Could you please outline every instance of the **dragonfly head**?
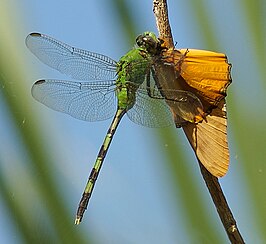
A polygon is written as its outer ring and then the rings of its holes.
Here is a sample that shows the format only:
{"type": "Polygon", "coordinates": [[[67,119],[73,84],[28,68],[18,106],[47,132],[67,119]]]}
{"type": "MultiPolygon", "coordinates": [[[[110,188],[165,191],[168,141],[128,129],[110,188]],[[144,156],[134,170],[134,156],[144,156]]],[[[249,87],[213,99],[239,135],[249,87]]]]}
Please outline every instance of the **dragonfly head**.
{"type": "Polygon", "coordinates": [[[143,48],[143,49],[148,51],[148,53],[153,54],[157,54],[161,49],[161,41],[158,39],[157,38],[155,34],[151,32],[144,32],[143,34],[139,35],[136,39],[136,45],[137,43],[138,47],[143,48]]]}

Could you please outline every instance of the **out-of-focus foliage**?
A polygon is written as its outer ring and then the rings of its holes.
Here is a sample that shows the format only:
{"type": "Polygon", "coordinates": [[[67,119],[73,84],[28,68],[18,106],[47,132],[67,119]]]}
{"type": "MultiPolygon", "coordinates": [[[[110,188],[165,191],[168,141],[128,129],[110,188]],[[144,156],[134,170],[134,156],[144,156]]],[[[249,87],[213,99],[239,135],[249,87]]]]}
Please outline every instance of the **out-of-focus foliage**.
{"type": "MultiPolygon", "coordinates": [[[[21,31],[23,19],[23,13],[16,12],[19,17],[15,18],[16,13],[7,0],[0,4],[0,92],[1,112],[0,123],[5,123],[6,129],[1,132],[0,139],[1,154],[0,159],[0,187],[1,203],[6,211],[0,217],[6,219],[6,228],[11,228],[17,243],[88,243],[92,238],[91,230],[73,226],[73,210],[69,209],[64,184],[58,184],[61,178],[54,174],[52,166],[48,162],[55,160],[55,156],[50,155],[47,138],[40,118],[36,117],[29,91],[24,87],[25,81],[29,80],[29,65],[26,61],[24,50],[21,49],[22,38],[21,31]],[[8,136],[14,145],[10,148],[4,141],[8,136]]],[[[177,6],[179,1],[169,1],[170,22],[174,23],[179,11],[188,11],[187,17],[194,19],[195,38],[206,49],[227,52],[229,59],[233,64],[233,83],[229,88],[228,106],[229,116],[229,136],[231,144],[234,148],[231,158],[231,167],[238,174],[235,184],[240,178],[244,184],[241,191],[228,198],[230,206],[230,199],[239,197],[239,207],[244,199],[240,194],[247,193],[250,207],[254,222],[250,223],[245,223],[245,215],[235,215],[240,227],[254,228],[254,235],[261,243],[266,242],[265,232],[266,226],[266,196],[265,192],[266,178],[265,150],[266,132],[265,126],[266,118],[265,108],[266,100],[266,78],[265,59],[266,27],[265,3],[261,1],[246,0],[234,2],[239,11],[235,15],[229,11],[216,15],[212,13],[226,3],[224,1],[213,3],[213,1],[193,0],[188,1],[187,10],[182,10],[177,6]],[[227,22],[227,15],[234,16],[233,22],[227,22]],[[240,27],[244,24],[245,28],[240,27]]],[[[184,152],[184,146],[175,135],[175,129],[158,131],[156,138],[161,144],[166,144],[162,157],[171,177],[173,198],[176,202],[176,212],[182,212],[182,216],[175,214],[184,227],[187,240],[193,241],[198,240],[200,232],[202,237],[198,243],[203,242],[204,238],[211,243],[224,243],[226,236],[216,214],[206,204],[210,199],[205,199],[207,193],[200,192],[199,184],[204,184],[190,172],[191,158],[184,152]]],[[[125,42],[131,39],[144,30],[142,26],[136,25],[138,21],[138,9],[133,9],[134,1],[124,1],[114,0],[105,5],[114,16],[119,19],[124,30],[125,42]]],[[[178,23],[172,26],[175,37],[180,39],[187,33],[178,33],[179,26],[186,24],[184,19],[184,23],[178,23]]],[[[246,233],[242,233],[244,237],[252,241],[252,237],[247,238],[246,233]]],[[[193,28],[188,26],[188,33],[193,28]]],[[[225,179],[221,184],[227,184],[225,179]]],[[[237,210],[234,204],[233,212],[237,210]]],[[[232,188],[239,189],[233,184],[232,188]]]]}

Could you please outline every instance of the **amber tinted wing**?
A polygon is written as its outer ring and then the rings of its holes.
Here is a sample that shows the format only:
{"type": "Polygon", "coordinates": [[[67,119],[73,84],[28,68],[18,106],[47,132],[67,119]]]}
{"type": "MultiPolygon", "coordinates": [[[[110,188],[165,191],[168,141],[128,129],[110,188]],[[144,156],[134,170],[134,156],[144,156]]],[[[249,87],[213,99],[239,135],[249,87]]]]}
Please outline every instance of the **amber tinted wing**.
{"type": "Polygon", "coordinates": [[[201,123],[195,124],[189,123],[183,126],[184,131],[191,145],[197,156],[200,161],[211,174],[217,177],[221,177],[225,175],[228,169],[229,163],[229,151],[227,139],[227,121],[225,104],[225,100],[223,98],[218,105],[218,107],[212,110],[211,114],[207,115],[206,119],[201,123]]]}
{"type": "Polygon", "coordinates": [[[228,86],[231,82],[231,78],[230,74],[231,64],[229,64],[227,58],[225,54],[202,50],[190,49],[181,49],[177,50],[182,54],[178,58],[182,58],[181,63],[177,61],[177,65],[180,65],[180,74],[184,79],[187,84],[191,87],[195,89],[196,94],[195,95],[211,104],[216,106],[226,95],[226,90],[228,86]]]}
{"type": "MultiPolygon", "coordinates": [[[[179,82],[182,77],[176,71],[173,61],[173,59],[163,58],[154,61],[152,68],[154,80],[155,80],[156,86],[160,88],[160,91],[171,110],[174,116],[175,124],[180,127],[184,122],[188,121],[193,123],[202,121],[204,116],[203,109],[203,105],[199,99],[191,89],[185,89],[179,82]]],[[[172,53],[169,54],[173,57],[172,53]]]]}
{"type": "MultiPolygon", "coordinates": [[[[163,52],[163,62],[169,65],[169,69],[174,67],[174,72],[168,72],[173,74],[172,83],[168,83],[169,88],[174,88],[191,92],[201,100],[204,110],[208,114],[201,123],[176,123],[177,127],[182,126],[191,145],[198,159],[210,173],[217,177],[224,176],[228,170],[229,162],[229,152],[227,140],[227,124],[225,106],[226,89],[230,85],[231,81],[230,70],[232,66],[228,63],[226,55],[209,51],[189,49],[183,49],[179,50],[168,49],[163,52]]],[[[169,104],[174,115],[177,115],[176,107],[169,104]]]]}
{"type": "Polygon", "coordinates": [[[186,124],[183,128],[198,158],[207,169],[211,173],[216,177],[220,177],[225,175],[228,169],[229,163],[229,152],[227,138],[227,120],[225,106],[225,102],[226,90],[232,81],[230,73],[231,66],[228,62],[226,55],[209,51],[189,49],[183,49],[179,50],[184,57],[181,63],[180,74],[188,85],[193,88],[199,98],[217,107],[210,113],[202,123],[194,124],[186,124]]]}

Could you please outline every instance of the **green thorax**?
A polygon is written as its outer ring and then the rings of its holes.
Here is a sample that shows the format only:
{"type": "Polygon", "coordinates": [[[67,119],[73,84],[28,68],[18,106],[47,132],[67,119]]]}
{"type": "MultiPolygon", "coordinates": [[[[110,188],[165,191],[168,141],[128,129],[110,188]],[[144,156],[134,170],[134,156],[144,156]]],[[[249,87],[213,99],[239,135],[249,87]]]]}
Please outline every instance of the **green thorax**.
{"type": "Polygon", "coordinates": [[[135,102],[136,92],[140,85],[144,82],[146,74],[149,70],[151,61],[151,57],[145,49],[141,48],[134,48],[122,57],[117,64],[117,73],[118,77],[116,82],[117,90],[118,105],[120,108],[131,109],[135,102]]]}

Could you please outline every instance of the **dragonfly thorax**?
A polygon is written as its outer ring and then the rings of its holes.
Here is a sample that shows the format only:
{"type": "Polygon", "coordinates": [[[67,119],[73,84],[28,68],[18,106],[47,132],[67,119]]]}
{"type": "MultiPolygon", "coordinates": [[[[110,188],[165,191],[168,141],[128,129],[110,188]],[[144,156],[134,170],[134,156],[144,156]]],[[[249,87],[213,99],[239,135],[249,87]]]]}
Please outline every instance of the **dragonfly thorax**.
{"type": "Polygon", "coordinates": [[[122,57],[117,64],[117,77],[118,75],[116,82],[117,90],[118,106],[123,107],[130,109],[134,105],[135,101],[135,94],[140,85],[142,84],[145,79],[145,76],[150,65],[151,60],[150,56],[146,51],[139,48],[134,48],[122,57]]]}

